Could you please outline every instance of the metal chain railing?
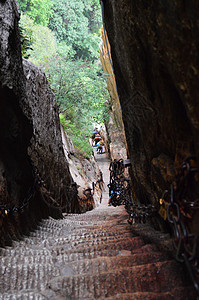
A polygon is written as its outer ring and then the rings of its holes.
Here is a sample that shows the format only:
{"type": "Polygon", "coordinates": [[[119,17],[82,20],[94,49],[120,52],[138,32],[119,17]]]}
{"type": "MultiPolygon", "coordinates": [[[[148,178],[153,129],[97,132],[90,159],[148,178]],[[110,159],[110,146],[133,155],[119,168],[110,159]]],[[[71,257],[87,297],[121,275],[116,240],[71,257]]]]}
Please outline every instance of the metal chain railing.
{"type": "Polygon", "coordinates": [[[167,206],[167,220],[171,225],[173,233],[174,238],[173,243],[176,250],[176,260],[179,262],[184,263],[189,273],[191,279],[198,294],[199,294],[199,285],[197,281],[199,278],[197,278],[199,274],[199,261],[197,256],[198,244],[198,235],[190,233],[182,215],[180,206],[175,199],[173,185],[171,185],[170,194],[170,201],[167,206]]]}
{"type": "Polygon", "coordinates": [[[133,203],[131,192],[130,180],[124,177],[124,164],[122,160],[115,160],[111,162],[109,170],[110,170],[110,182],[108,186],[109,188],[110,203],[114,206],[124,205],[129,215],[128,221],[130,224],[139,223],[145,223],[147,218],[153,217],[157,217],[158,213],[163,219],[171,225],[174,239],[173,240],[176,251],[176,260],[179,262],[184,263],[198,295],[199,295],[199,286],[198,281],[199,277],[198,240],[198,236],[191,233],[186,221],[191,219],[193,212],[199,209],[199,199],[192,201],[185,200],[189,183],[193,182],[194,174],[198,173],[198,169],[190,164],[194,157],[190,156],[185,159],[182,165],[182,169],[177,179],[177,185],[171,185],[170,190],[165,190],[160,200],[160,202],[157,206],[151,205],[140,205],[133,203]],[[167,199],[169,195],[170,200],[167,199]]]}
{"type": "MultiPolygon", "coordinates": [[[[62,206],[51,196],[49,191],[46,189],[46,185],[44,181],[41,177],[38,170],[31,161],[34,181],[27,194],[27,195],[22,202],[22,204],[18,205],[11,206],[6,204],[4,205],[0,205],[0,218],[3,218],[11,215],[15,215],[22,214],[24,211],[28,206],[33,198],[34,198],[36,190],[38,190],[39,189],[42,199],[47,206],[55,209],[59,209],[63,210],[68,207],[68,202],[66,205],[62,206]]],[[[70,188],[70,194],[74,196],[72,198],[77,194],[76,189],[76,185],[75,187],[73,183],[72,184],[70,188]]]]}
{"type": "MultiPolygon", "coordinates": [[[[36,181],[36,188],[39,189],[43,202],[50,208],[54,209],[58,209],[62,211],[64,211],[67,207],[68,209],[69,203],[67,202],[66,204],[62,205],[55,200],[52,196],[50,192],[46,187],[46,183],[45,182],[41,176],[37,168],[32,163],[32,167],[36,181]]],[[[73,200],[77,195],[76,185],[73,181],[71,184],[72,185],[68,187],[68,195],[71,199],[71,203],[73,200]]]]}
{"type": "Polygon", "coordinates": [[[127,165],[124,160],[120,159],[121,160],[115,160],[111,162],[109,167],[110,173],[110,183],[108,184],[109,190],[110,204],[114,206],[124,205],[129,215],[128,223],[133,224],[137,222],[141,222],[145,223],[147,218],[154,216],[158,211],[156,207],[150,204],[148,205],[140,204],[140,205],[133,203],[132,198],[131,191],[130,180],[124,176],[124,171],[126,166],[129,166],[129,162],[127,165]]]}
{"type": "Polygon", "coordinates": [[[173,243],[176,250],[176,260],[179,262],[184,263],[198,295],[199,295],[199,274],[198,241],[198,235],[191,233],[189,222],[191,221],[193,212],[199,209],[199,202],[197,198],[195,201],[189,201],[184,198],[188,196],[189,183],[193,183],[195,174],[198,173],[198,169],[190,163],[195,159],[193,156],[190,156],[184,160],[181,171],[177,179],[177,183],[174,185],[172,184],[169,191],[165,191],[164,195],[161,200],[162,205],[164,204],[166,209],[166,213],[167,219],[172,228],[173,236],[173,243]],[[168,202],[165,199],[167,195],[170,198],[168,202]]]}
{"type": "Polygon", "coordinates": [[[6,204],[4,205],[0,205],[0,218],[3,218],[10,215],[22,214],[29,204],[30,202],[34,197],[36,189],[36,187],[38,183],[38,179],[35,175],[35,177],[34,181],[32,185],[29,189],[27,195],[22,202],[23,203],[17,206],[10,206],[6,204]]]}
{"type": "MultiPolygon", "coordinates": [[[[32,161],[31,162],[34,181],[27,194],[27,195],[22,202],[22,204],[13,206],[5,204],[6,205],[0,205],[0,219],[2,219],[11,215],[15,215],[22,214],[24,211],[28,206],[33,198],[34,198],[36,190],[38,189],[40,190],[40,194],[44,203],[50,208],[63,210],[67,208],[69,204],[68,202],[66,205],[62,206],[52,197],[49,191],[46,187],[46,185],[43,179],[42,179],[38,170],[34,165],[32,161]]],[[[86,198],[79,198],[79,200],[84,201],[88,201],[93,198],[94,190],[98,184],[101,191],[103,187],[103,183],[102,172],[99,179],[98,179],[95,184],[93,181],[93,190],[88,188],[84,192],[86,198]]],[[[71,196],[72,201],[76,196],[78,199],[77,190],[77,185],[74,181],[69,188],[69,196],[71,196]]]]}

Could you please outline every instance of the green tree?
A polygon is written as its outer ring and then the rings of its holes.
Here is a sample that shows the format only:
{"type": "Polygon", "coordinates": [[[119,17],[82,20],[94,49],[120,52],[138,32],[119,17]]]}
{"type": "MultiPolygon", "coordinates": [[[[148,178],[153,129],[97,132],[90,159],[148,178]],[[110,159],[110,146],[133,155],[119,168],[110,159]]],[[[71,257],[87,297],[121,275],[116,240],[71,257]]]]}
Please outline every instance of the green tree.
{"type": "Polygon", "coordinates": [[[104,103],[109,97],[100,65],[96,63],[86,62],[82,60],[74,61],[64,61],[59,57],[55,57],[42,65],[48,77],[48,79],[54,92],[61,112],[64,117],[64,123],[67,128],[67,131],[70,135],[76,148],[79,148],[82,153],[88,157],[90,152],[90,147],[88,139],[93,128],[93,123],[102,123],[104,119],[104,111],[106,107],[104,103]]]}
{"type": "Polygon", "coordinates": [[[29,8],[31,4],[31,0],[19,0],[17,1],[22,12],[24,12],[28,10],[29,10],[29,8]]]}
{"type": "Polygon", "coordinates": [[[52,8],[53,4],[51,0],[18,0],[19,5],[21,10],[24,12],[26,12],[26,15],[30,16],[36,25],[37,24],[44,26],[48,26],[49,21],[50,17],[52,14],[52,8]]]}
{"type": "Polygon", "coordinates": [[[99,55],[98,52],[98,46],[100,39],[99,33],[99,29],[101,25],[100,18],[100,11],[99,6],[93,4],[92,0],[83,1],[77,0],[63,0],[59,1],[57,0],[53,0],[53,14],[50,19],[49,26],[56,34],[56,36],[59,42],[64,41],[67,46],[71,46],[73,51],[70,53],[72,58],[80,58],[92,60],[96,59],[99,55]],[[96,19],[96,22],[93,21],[96,19]]]}
{"type": "Polygon", "coordinates": [[[89,157],[92,151],[89,142],[89,137],[93,128],[93,123],[102,123],[104,119],[104,115],[108,110],[104,104],[109,98],[102,70],[99,64],[99,55],[98,51],[100,38],[99,29],[101,26],[101,15],[100,6],[98,0],[53,0],[49,1],[45,0],[19,0],[20,6],[23,13],[20,21],[20,25],[22,29],[23,37],[24,55],[28,56],[31,61],[43,68],[47,76],[51,86],[55,94],[60,111],[60,119],[64,127],[71,137],[76,148],[85,156],[89,157]],[[31,43],[32,49],[27,46],[26,42],[31,43]],[[48,24],[49,16],[50,20],[48,24]]]}
{"type": "Polygon", "coordinates": [[[32,45],[26,51],[24,56],[28,57],[31,61],[38,65],[39,64],[44,60],[49,58],[56,54],[57,50],[57,46],[55,36],[53,32],[48,28],[44,26],[40,25],[35,25],[33,20],[28,16],[24,14],[22,14],[20,22],[20,27],[23,28],[23,36],[27,38],[25,39],[32,45]]]}

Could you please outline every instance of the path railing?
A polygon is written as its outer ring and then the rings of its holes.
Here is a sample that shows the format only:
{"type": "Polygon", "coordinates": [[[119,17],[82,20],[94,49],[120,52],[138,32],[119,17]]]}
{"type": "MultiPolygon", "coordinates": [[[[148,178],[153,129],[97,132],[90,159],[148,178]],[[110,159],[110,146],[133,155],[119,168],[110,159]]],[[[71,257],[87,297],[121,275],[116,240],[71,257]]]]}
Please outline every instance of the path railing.
{"type": "Polygon", "coordinates": [[[152,205],[136,204],[133,200],[130,182],[130,178],[125,178],[124,173],[125,167],[129,166],[131,162],[126,163],[126,161],[121,159],[112,161],[110,164],[110,175],[109,190],[110,204],[114,206],[124,205],[129,215],[129,219],[128,220],[129,224],[140,223],[145,223],[147,219],[152,217],[155,218],[161,216],[165,222],[170,225],[172,233],[174,246],[176,250],[176,260],[184,264],[187,270],[195,288],[199,296],[199,269],[198,246],[198,235],[190,232],[189,222],[192,218],[195,211],[199,209],[199,199],[191,201],[186,200],[187,191],[194,179],[195,174],[199,172],[195,165],[195,156],[188,156],[183,162],[181,170],[176,179],[175,183],[171,185],[169,189],[164,191],[157,205],[152,205]]]}

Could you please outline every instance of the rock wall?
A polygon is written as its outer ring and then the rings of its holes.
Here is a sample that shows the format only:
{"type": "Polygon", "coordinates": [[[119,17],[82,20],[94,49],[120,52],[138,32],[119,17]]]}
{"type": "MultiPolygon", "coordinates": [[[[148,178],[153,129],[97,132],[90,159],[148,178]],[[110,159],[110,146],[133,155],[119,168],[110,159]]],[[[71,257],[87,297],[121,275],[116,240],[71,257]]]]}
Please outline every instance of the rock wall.
{"type": "Polygon", "coordinates": [[[22,228],[24,218],[20,216],[15,212],[10,213],[7,208],[19,207],[29,194],[29,190],[33,185],[34,180],[30,163],[27,153],[27,149],[32,133],[32,124],[25,116],[19,104],[26,98],[25,89],[25,78],[23,73],[20,46],[19,29],[18,31],[19,10],[15,1],[1,1],[0,4],[0,142],[0,203],[1,207],[0,212],[0,245],[11,242],[11,239],[19,236],[22,230],[24,233],[29,227],[32,220],[30,215],[31,222],[27,222],[26,228],[22,228]],[[9,213],[8,217],[5,213],[9,213]]]}
{"type": "Polygon", "coordinates": [[[108,138],[108,142],[107,144],[109,149],[110,155],[112,160],[117,159],[127,159],[127,146],[125,136],[120,103],[118,96],[114,73],[113,70],[112,62],[110,45],[106,33],[106,39],[103,28],[101,29],[102,39],[100,45],[100,58],[104,72],[105,72],[106,80],[111,102],[110,109],[110,115],[109,119],[106,123],[106,129],[108,138]]]}
{"type": "Polygon", "coordinates": [[[60,217],[61,213],[60,209],[55,209],[56,206],[65,206],[65,211],[77,211],[77,193],[75,187],[71,185],[73,180],[70,174],[67,162],[64,155],[59,124],[59,119],[55,102],[54,96],[42,71],[26,61],[24,63],[24,69],[23,71],[18,24],[20,15],[18,6],[16,2],[12,0],[0,1],[0,120],[0,236],[0,245],[10,244],[11,240],[20,238],[22,234],[27,233],[36,225],[39,219],[49,216],[60,217]],[[38,168],[39,175],[46,184],[42,188],[35,184],[35,171],[33,165],[38,168]]]}
{"type": "MultiPolygon", "coordinates": [[[[145,203],[158,201],[164,191],[175,178],[176,173],[181,166],[183,159],[190,154],[194,154],[199,160],[199,109],[198,92],[199,70],[198,52],[199,32],[198,28],[199,10],[199,3],[193,0],[187,1],[159,1],[103,0],[106,29],[111,47],[111,51],[123,118],[129,153],[132,165],[132,176],[134,195],[135,199],[145,203]]],[[[192,200],[198,198],[198,183],[195,184],[194,193],[192,200]]]]}
{"type": "Polygon", "coordinates": [[[23,60],[24,73],[26,78],[26,91],[27,95],[26,100],[23,104],[23,110],[26,115],[33,122],[33,133],[28,150],[30,156],[41,177],[45,184],[45,188],[48,192],[45,197],[47,202],[50,196],[54,200],[49,202],[50,205],[58,204],[65,209],[63,211],[69,212],[74,211],[74,205],[73,201],[76,197],[75,189],[70,185],[73,181],[69,171],[68,163],[64,155],[58,111],[58,109],[53,91],[52,91],[43,71],[27,60],[23,60]]]}
{"type": "Polygon", "coordinates": [[[64,130],[62,126],[61,127],[62,137],[64,152],[67,160],[69,164],[69,169],[72,177],[74,181],[77,185],[78,197],[78,202],[79,212],[85,212],[94,208],[98,206],[100,202],[102,195],[102,180],[101,173],[98,166],[93,156],[89,160],[83,157],[79,157],[75,151],[73,144],[66,132],[64,130]]]}

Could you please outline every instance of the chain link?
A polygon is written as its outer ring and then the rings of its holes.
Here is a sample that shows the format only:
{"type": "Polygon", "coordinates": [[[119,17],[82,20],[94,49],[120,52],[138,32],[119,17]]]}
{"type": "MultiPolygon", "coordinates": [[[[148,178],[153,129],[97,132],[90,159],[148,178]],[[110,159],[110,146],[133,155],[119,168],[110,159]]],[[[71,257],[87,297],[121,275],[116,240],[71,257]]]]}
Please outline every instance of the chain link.
{"type": "MultiPolygon", "coordinates": [[[[21,205],[20,206],[16,206],[0,205],[0,218],[2,218],[6,217],[10,215],[13,215],[22,214],[29,204],[30,202],[34,197],[37,183],[38,183],[38,179],[35,175],[34,177],[35,177],[33,184],[29,189],[27,195],[24,199],[21,205]]],[[[35,170],[34,167],[33,170],[35,170]]]]}
{"type": "Polygon", "coordinates": [[[124,159],[117,160],[111,161],[109,169],[110,171],[110,183],[108,184],[109,190],[110,204],[114,206],[124,205],[129,215],[129,219],[128,220],[129,224],[140,223],[145,223],[147,218],[154,217],[157,213],[157,209],[154,205],[148,204],[150,205],[138,204],[133,203],[131,192],[130,179],[125,177],[124,174],[125,166],[129,167],[129,162],[127,165],[124,159]]]}
{"type": "Polygon", "coordinates": [[[160,208],[153,205],[140,205],[133,203],[132,199],[130,181],[129,179],[124,177],[124,164],[123,160],[115,160],[111,162],[109,170],[110,170],[110,176],[109,191],[110,203],[114,206],[124,205],[129,215],[129,219],[128,220],[129,224],[140,223],[145,223],[147,218],[157,216],[157,211],[162,216],[164,220],[171,224],[174,239],[173,240],[174,246],[176,250],[176,260],[179,262],[184,263],[198,295],[199,295],[199,286],[198,282],[199,272],[198,245],[198,236],[189,232],[188,228],[185,221],[190,219],[193,211],[199,209],[199,199],[192,201],[185,200],[186,190],[189,186],[190,180],[193,180],[193,174],[197,173],[198,169],[190,164],[194,157],[190,156],[183,162],[180,176],[182,180],[177,187],[172,184],[169,190],[165,190],[160,201],[160,208]],[[165,198],[170,197],[169,201],[165,198]]]}
{"type": "MultiPolygon", "coordinates": [[[[22,214],[28,206],[33,198],[34,198],[36,190],[40,187],[41,196],[43,201],[50,207],[57,209],[62,209],[62,210],[68,206],[68,204],[62,207],[51,197],[49,192],[46,188],[45,182],[44,181],[41,177],[38,170],[34,165],[32,161],[31,161],[33,176],[34,180],[33,184],[30,188],[27,195],[20,206],[15,206],[11,207],[7,205],[1,205],[0,208],[0,218],[2,218],[6,217],[10,215],[15,215],[22,214]],[[48,199],[48,201],[46,200],[45,195],[47,195],[48,199]],[[51,205],[49,201],[49,198],[53,204],[51,205]]],[[[74,196],[75,192],[75,189],[72,183],[72,187],[71,192],[74,196]]]]}
{"type": "MultiPolygon", "coordinates": [[[[30,188],[27,194],[27,198],[26,196],[20,206],[15,206],[11,207],[7,205],[0,205],[0,219],[6,217],[10,215],[15,215],[22,214],[24,211],[28,206],[30,202],[34,197],[37,188],[40,188],[41,195],[42,199],[47,205],[49,207],[56,209],[61,209],[62,211],[68,207],[68,202],[66,205],[62,206],[53,198],[51,197],[50,192],[46,189],[46,185],[44,180],[42,179],[38,170],[34,165],[32,161],[31,160],[32,169],[34,180],[33,184],[30,188]]],[[[68,191],[71,196],[72,200],[71,201],[76,197],[80,200],[83,201],[87,201],[91,199],[93,197],[94,191],[97,185],[99,185],[99,186],[102,191],[103,186],[103,182],[102,173],[100,175],[100,179],[97,180],[95,184],[93,181],[93,192],[89,189],[85,190],[84,193],[86,197],[87,198],[79,198],[77,194],[77,185],[74,181],[69,188],[69,191],[68,191]]]]}
{"type": "Polygon", "coordinates": [[[196,201],[188,201],[183,198],[187,195],[186,194],[189,187],[190,178],[192,182],[194,177],[193,175],[198,172],[197,168],[192,166],[191,161],[195,159],[194,156],[190,156],[183,161],[181,173],[178,177],[181,177],[181,181],[175,186],[172,184],[169,192],[165,190],[165,193],[161,200],[161,203],[167,203],[167,219],[172,228],[173,236],[173,243],[176,250],[176,260],[179,262],[184,263],[198,295],[199,295],[199,286],[198,281],[199,271],[198,248],[198,235],[190,233],[187,223],[192,217],[191,210],[195,210],[199,208],[199,202],[197,198],[196,201]],[[166,194],[170,195],[170,200],[168,203],[164,198],[166,194]]]}

